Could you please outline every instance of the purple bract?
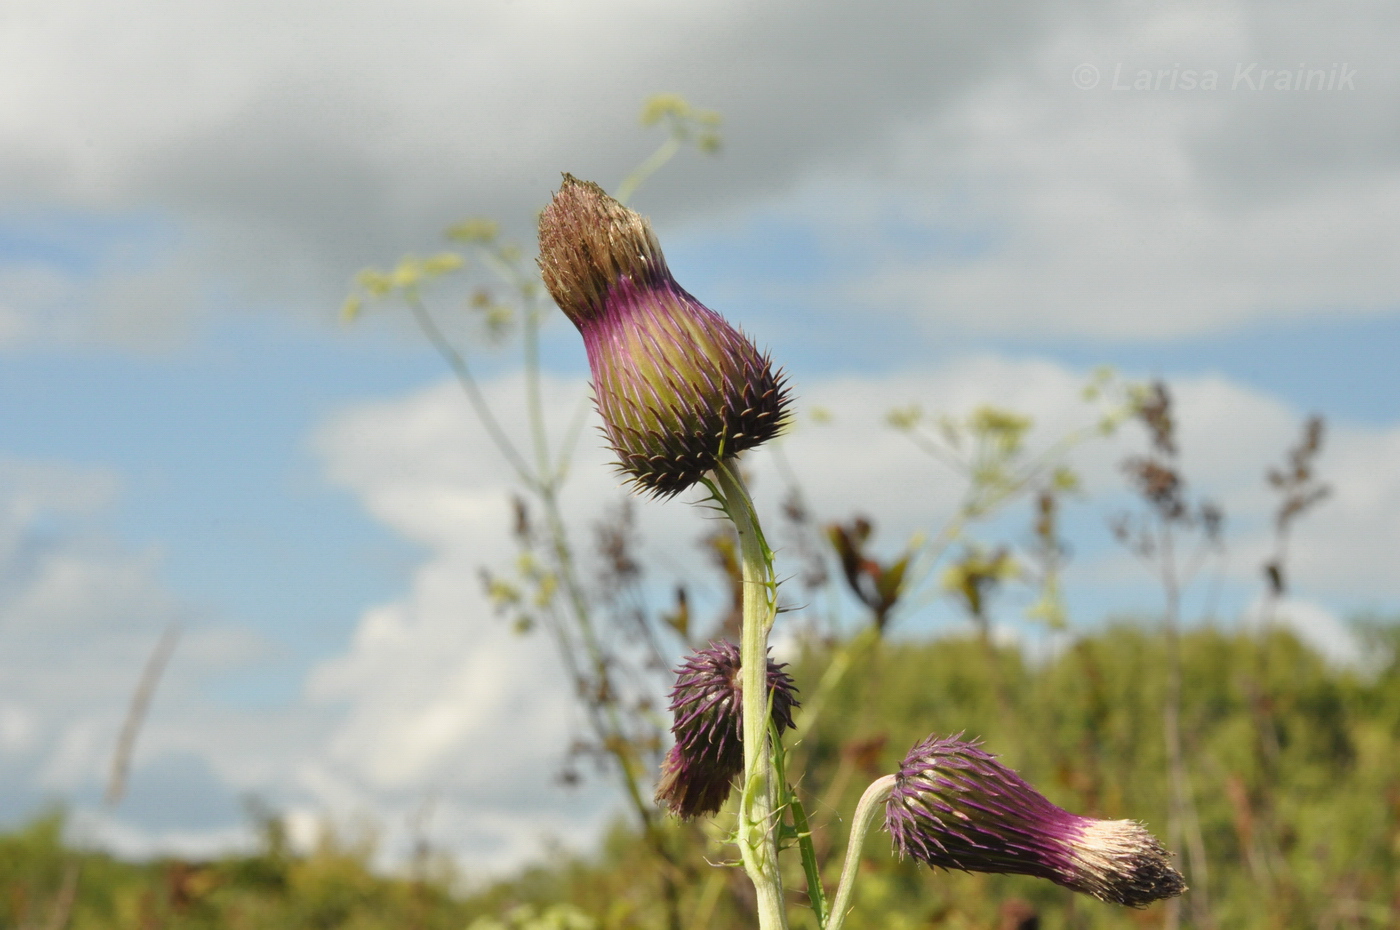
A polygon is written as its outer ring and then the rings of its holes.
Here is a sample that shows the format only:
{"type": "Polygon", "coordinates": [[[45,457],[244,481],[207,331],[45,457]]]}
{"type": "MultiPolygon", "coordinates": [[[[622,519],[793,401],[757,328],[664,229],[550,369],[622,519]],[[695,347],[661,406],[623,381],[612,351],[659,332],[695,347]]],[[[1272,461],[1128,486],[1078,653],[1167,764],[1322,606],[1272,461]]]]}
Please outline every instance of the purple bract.
{"type": "MultiPolygon", "coordinates": [[[[719,812],[728,797],[734,781],[743,771],[741,689],[739,675],[741,663],[739,647],[721,640],[690,656],[677,671],[677,682],[671,693],[672,731],[676,741],[663,762],[655,799],[676,815],[686,819],[719,812]]],[[[793,726],[792,711],[798,704],[793,680],[770,658],[767,669],[772,719],[780,734],[793,726]]]]}
{"type": "Polygon", "coordinates": [[[589,358],[596,404],[620,468],[640,491],[667,498],[695,484],[716,465],[775,436],[788,416],[789,397],[783,377],[744,335],[681,288],[673,278],[647,220],[607,195],[598,185],[568,176],[540,218],[540,269],[551,296],[581,332],[589,358]]]}
{"type": "Polygon", "coordinates": [[[1142,907],[1159,899],[1179,895],[1186,889],[1182,876],[1170,865],[1170,854],[1141,824],[1128,820],[1108,821],[1074,815],[1056,806],[976,743],[956,738],[930,737],[914,747],[903,761],[886,807],[886,826],[901,857],[910,855],[936,868],[1037,876],[1110,903],[1142,907]]]}

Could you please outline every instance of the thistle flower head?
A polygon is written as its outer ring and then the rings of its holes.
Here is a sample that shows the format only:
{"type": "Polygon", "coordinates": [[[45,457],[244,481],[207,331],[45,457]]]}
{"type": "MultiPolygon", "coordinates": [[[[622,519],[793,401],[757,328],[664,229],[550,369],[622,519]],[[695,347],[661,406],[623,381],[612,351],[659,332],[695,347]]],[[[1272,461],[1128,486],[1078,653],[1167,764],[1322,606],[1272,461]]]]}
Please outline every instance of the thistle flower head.
{"type": "Polygon", "coordinates": [[[1171,867],[1169,853],[1142,825],[1130,820],[1108,821],[1074,815],[1057,807],[976,743],[958,738],[929,738],[915,746],[902,763],[886,806],[886,827],[901,857],[911,855],[933,867],[1037,876],[1110,903],[1143,907],[1159,899],[1179,895],[1186,889],[1182,877],[1171,867]]]}
{"type": "Polygon", "coordinates": [[[540,220],[540,266],[544,282],[554,300],[581,332],[589,358],[595,398],[610,445],[635,486],[658,497],[670,497],[687,488],[722,461],[773,438],[786,419],[789,400],[783,377],[744,335],[676,284],[648,222],[592,184],[567,176],[540,220]]]}
{"type": "MultiPolygon", "coordinates": [[[[656,799],[674,814],[686,819],[717,813],[728,798],[733,782],[743,771],[741,665],[740,649],[731,642],[719,641],[689,657],[677,671],[677,682],[670,695],[675,743],[663,761],[656,799]]],[[[797,705],[795,685],[780,665],[768,659],[767,678],[771,696],[771,714],[780,734],[793,726],[792,711],[797,705]]]]}

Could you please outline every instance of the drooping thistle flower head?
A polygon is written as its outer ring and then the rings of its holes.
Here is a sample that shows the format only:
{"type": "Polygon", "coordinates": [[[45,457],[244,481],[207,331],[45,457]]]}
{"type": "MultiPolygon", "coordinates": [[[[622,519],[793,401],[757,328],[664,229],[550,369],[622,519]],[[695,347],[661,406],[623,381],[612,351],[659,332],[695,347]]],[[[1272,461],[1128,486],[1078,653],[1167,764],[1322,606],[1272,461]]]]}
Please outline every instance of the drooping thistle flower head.
{"type": "MultiPolygon", "coordinates": [[[[675,743],[663,761],[655,799],[676,815],[686,819],[717,813],[727,800],[733,783],[743,772],[741,662],[740,649],[732,643],[720,640],[690,656],[677,671],[677,682],[670,695],[675,743]]],[[[780,665],[768,659],[767,673],[772,719],[780,734],[793,726],[792,711],[797,705],[795,685],[780,665]]]]}
{"type": "Polygon", "coordinates": [[[608,440],[635,487],[658,497],[670,497],[694,484],[717,464],[773,437],[785,421],[789,400],[781,375],[744,335],[681,288],[673,278],[648,222],[592,184],[568,176],[540,218],[540,268],[550,295],[581,332],[589,358],[596,401],[608,440]]]}
{"type": "Polygon", "coordinates": [[[1159,899],[1179,895],[1185,890],[1184,881],[1171,865],[1169,853],[1142,825],[1130,820],[1108,821],[1074,815],[1056,806],[977,744],[957,737],[930,737],[914,747],[902,763],[886,806],[886,827],[900,856],[912,856],[936,868],[1037,876],[1110,903],[1143,907],[1159,899]]]}

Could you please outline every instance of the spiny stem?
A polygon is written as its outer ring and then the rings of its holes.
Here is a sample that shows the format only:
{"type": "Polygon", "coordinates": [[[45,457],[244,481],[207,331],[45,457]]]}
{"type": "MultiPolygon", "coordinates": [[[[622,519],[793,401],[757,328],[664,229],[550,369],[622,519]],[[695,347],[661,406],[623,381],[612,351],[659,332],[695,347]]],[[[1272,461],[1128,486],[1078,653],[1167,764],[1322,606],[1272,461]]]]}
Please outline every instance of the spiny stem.
{"type": "Polygon", "coordinates": [[[788,930],[778,859],[773,747],[769,740],[769,693],[767,675],[767,635],[776,616],[771,552],[764,541],[749,494],[732,462],[720,464],[715,470],[715,488],[739,536],[743,590],[743,620],[741,642],[741,678],[744,769],[737,837],[744,868],[755,886],[760,930],[788,930]]]}

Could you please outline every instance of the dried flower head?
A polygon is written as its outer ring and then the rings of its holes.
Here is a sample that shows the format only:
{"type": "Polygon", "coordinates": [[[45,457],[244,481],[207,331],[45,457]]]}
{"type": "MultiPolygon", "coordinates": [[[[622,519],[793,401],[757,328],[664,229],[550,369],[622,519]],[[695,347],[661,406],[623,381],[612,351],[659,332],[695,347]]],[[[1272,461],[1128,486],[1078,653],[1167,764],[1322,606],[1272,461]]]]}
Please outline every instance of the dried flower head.
{"type": "MultiPolygon", "coordinates": [[[[720,640],[690,656],[677,671],[677,682],[670,695],[675,742],[662,764],[656,799],[676,815],[686,819],[717,813],[728,798],[733,782],[743,771],[740,649],[732,643],[720,640]]],[[[793,680],[770,658],[767,669],[772,719],[780,734],[793,726],[792,711],[798,704],[793,680]]]]}
{"type": "Polygon", "coordinates": [[[562,186],[540,218],[540,269],[551,296],[582,333],[589,359],[596,403],[620,466],[637,488],[659,497],[670,497],[694,484],[717,464],[774,437],[787,417],[789,400],[783,377],[744,335],[676,284],[648,222],[592,184],[565,174],[562,186]]]}
{"type": "Polygon", "coordinates": [[[886,826],[901,857],[910,855],[936,868],[1037,876],[1110,903],[1143,907],[1159,899],[1179,895],[1185,890],[1184,880],[1171,866],[1169,853],[1142,825],[1130,820],[1107,821],[1078,816],[1057,807],[976,743],[959,739],[930,737],[914,747],[902,764],[886,806],[886,826]]]}

